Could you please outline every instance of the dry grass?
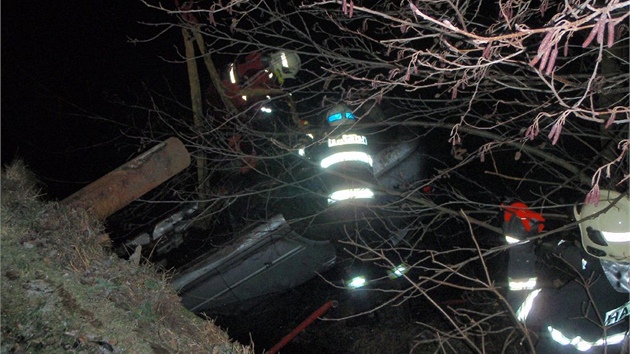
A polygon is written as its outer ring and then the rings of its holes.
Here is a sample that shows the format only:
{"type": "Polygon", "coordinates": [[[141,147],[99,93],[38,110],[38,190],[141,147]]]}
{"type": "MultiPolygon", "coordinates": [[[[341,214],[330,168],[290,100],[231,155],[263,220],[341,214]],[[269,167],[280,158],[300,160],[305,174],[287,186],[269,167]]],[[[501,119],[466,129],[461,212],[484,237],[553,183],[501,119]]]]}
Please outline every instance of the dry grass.
{"type": "Polygon", "coordinates": [[[107,249],[108,237],[103,232],[103,227],[83,212],[40,201],[37,180],[19,160],[2,171],[1,234],[1,285],[2,353],[236,353],[240,354],[253,353],[252,347],[233,342],[220,328],[193,315],[181,307],[178,297],[170,288],[165,278],[146,266],[140,266],[118,258],[107,249]]]}

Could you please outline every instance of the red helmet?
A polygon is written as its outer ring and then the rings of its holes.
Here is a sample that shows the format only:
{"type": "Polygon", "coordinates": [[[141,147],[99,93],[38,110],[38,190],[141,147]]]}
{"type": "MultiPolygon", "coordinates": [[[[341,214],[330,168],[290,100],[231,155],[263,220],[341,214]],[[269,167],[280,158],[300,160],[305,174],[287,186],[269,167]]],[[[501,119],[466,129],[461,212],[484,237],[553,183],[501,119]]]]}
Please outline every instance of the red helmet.
{"type": "Polygon", "coordinates": [[[503,230],[506,237],[510,237],[514,240],[522,240],[526,238],[537,234],[543,231],[545,218],[541,214],[533,211],[528,208],[527,205],[521,202],[515,202],[508,205],[501,204],[501,209],[504,210],[504,215],[503,230]]]}

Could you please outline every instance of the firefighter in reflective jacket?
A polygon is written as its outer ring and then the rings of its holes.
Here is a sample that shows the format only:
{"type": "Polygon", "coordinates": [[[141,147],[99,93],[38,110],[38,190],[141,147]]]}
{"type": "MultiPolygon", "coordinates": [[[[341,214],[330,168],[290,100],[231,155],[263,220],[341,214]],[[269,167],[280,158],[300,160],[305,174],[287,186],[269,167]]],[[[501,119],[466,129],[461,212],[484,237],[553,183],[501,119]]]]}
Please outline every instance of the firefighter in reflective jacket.
{"type": "Polygon", "coordinates": [[[267,98],[284,93],[280,88],[285,79],[294,79],[301,66],[301,62],[299,57],[296,53],[289,51],[279,51],[264,55],[259,52],[253,52],[248,54],[243,62],[238,62],[232,63],[227,66],[222,74],[222,84],[225,88],[226,94],[237,108],[242,109],[250,106],[254,103],[267,98]]]}
{"type": "Polygon", "coordinates": [[[326,143],[318,158],[321,168],[329,173],[326,179],[328,194],[328,204],[332,205],[349,200],[356,201],[369,201],[374,198],[374,191],[368,186],[375,183],[373,172],[373,162],[368,143],[368,138],[356,129],[357,120],[352,111],[345,104],[336,104],[326,113],[326,123],[328,127],[326,143]]]}
{"type": "Polygon", "coordinates": [[[525,204],[519,203],[504,206],[504,230],[507,243],[514,244],[509,248],[508,279],[509,290],[507,297],[519,321],[538,334],[534,344],[537,353],[628,353],[628,316],[630,308],[630,198],[613,191],[602,190],[597,204],[584,204],[580,213],[575,209],[575,215],[581,234],[581,244],[565,241],[554,243],[529,242],[528,238],[542,231],[544,226],[544,218],[539,214],[529,210],[525,204]],[[550,278],[541,281],[546,273],[554,273],[551,264],[559,266],[566,277],[561,281],[552,282],[550,278]],[[539,264],[538,273],[535,263],[539,264]]]}
{"type": "MultiPolygon", "coordinates": [[[[241,111],[247,109],[257,102],[285,93],[280,87],[286,79],[291,79],[295,78],[301,66],[300,58],[295,52],[287,51],[279,51],[263,55],[257,51],[248,54],[243,62],[230,63],[222,72],[221,82],[227,96],[237,110],[241,111]]],[[[240,173],[244,174],[256,169],[258,160],[257,151],[247,137],[237,133],[230,137],[227,142],[230,150],[242,156],[239,169],[240,173]]],[[[213,106],[219,105],[218,96],[212,85],[206,93],[207,101],[213,106]]],[[[271,109],[265,106],[257,108],[264,113],[270,113],[271,109]]]]}

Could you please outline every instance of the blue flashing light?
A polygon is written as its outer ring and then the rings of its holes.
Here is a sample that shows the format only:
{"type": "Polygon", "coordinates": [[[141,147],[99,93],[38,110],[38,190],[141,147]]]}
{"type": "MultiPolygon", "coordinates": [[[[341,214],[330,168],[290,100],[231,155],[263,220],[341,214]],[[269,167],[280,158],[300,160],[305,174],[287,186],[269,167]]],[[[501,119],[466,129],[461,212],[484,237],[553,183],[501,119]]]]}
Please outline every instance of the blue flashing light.
{"type": "MultiPolygon", "coordinates": [[[[335,113],[327,117],[329,123],[333,123],[334,122],[342,119],[344,115],[341,113],[335,113]]],[[[355,117],[352,112],[345,112],[345,118],[353,120],[355,119],[355,117]]]]}
{"type": "Polygon", "coordinates": [[[331,123],[342,119],[342,114],[340,113],[336,113],[331,115],[328,117],[328,122],[331,123]]]}

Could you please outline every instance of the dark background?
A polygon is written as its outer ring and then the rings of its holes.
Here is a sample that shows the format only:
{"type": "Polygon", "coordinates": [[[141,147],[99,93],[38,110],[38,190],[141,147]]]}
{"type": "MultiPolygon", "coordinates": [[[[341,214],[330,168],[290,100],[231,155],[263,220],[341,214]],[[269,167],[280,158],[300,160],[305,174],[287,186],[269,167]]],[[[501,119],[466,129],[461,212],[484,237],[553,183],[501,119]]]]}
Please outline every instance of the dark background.
{"type": "MultiPolygon", "coordinates": [[[[133,41],[151,38],[160,32],[160,28],[140,23],[157,23],[174,22],[159,11],[150,9],[138,1],[68,1],[54,2],[36,1],[4,2],[2,10],[2,138],[2,164],[6,165],[16,158],[22,158],[42,182],[44,198],[60,200],[121,165],[142,150],[137,138],[142,132],[136,120],[141,115],[131,107],[146,105],[147,88],[178,97],[188,106],[188,85],[185,62],[175,62],[183,49],[181,33],[175,29],[154,40],[144,43],[133,41]]],[[[220,324],[228,328],[231,335],[245,343],[253,338],[258,350],[269,348],[318,307],[331,298],[339,299],[341,305],[331,312],[333,317],[342,316],[344,311],[359,312],[374,303],[357,298],[346,292],[339,293],[318,278],[311,282],[280,297],[264,302],[248,316],[221,319],[220,324]]],[[[393,322],[364,316],[359,322],[350,324],[323,322],[311,327],[303,343],[294,342],[284,351],[303,353],[305,345],[317,352],[326,352],[326,343],[337,348],[331,352],[343,353],[342,346],[353,345],[353,333],[369,336],[375,322],[391,330],[393,322]],[[326,329],[341,331],[330,337],[326,329]]],[[[395,312],[391,320],[399,326],[412,328],[411,322],[401,321],[395,312]]],[[[444,299],[454,298],[455,294],[445,294],[444,299]]]]}
{"type": "Polygon", "coordinates": [[[165,92],[187,92],[186,68],[184,63],[170,63],[161,58],[178,59],[176,46],[183,47],[180,31],[172,30],[158,39],[144,43],[134,42],[152,37],[159,32],[157,28],[140,23],[156,23],[168,20],[160,11],[150,9],[138,1],[16,1],[2,3],[2,164],[6,165],[16,158],[22,158],[41,180],[48,199],[61,199],[115,168],[138,153],[137,140],[129,136],[126,125],[131,114],[130,106],[137,105],[147,88],[165,92]]]}
{"type": "MultiPolygon", "coordinates": [[[[146,106],[147,90],[179,97],[187,105],[189,97],[186,64],[178,61],[178,53],[184,52],[181,32],[174,28],[157,39],[144,43],[133,42],[154,37],[162,28],[142,24],[174,22],[158,10],[149,9],[139,1],[118,0],[98,1],[15,1],[2,3],[2,52],[1,161],[3,166],[20,157],[40,180],[44,199],[61,200],[137,155],[141,149],[137,136],[142,133],[137,127],[130,128],[142,114],[134,111],[133,106],[146,106]]],[[[262,304],[264,309],[280,303],[295,310],[272,316],[275,320],[273,327],[253,335],[260,349],[269,348],[311,312],[328,299],[312,300],[308,290],[289,293],[281,299],[262,304]]],[[[229,333],[248,344],[254,325],[245,325],[234,318],[226,318],[219,324],[230,328],[229,333]]],[[[257,316],[259,327],[265,328],[269,325],[261,325],[261,316],[257,316]]]]}

